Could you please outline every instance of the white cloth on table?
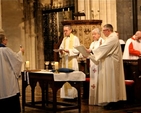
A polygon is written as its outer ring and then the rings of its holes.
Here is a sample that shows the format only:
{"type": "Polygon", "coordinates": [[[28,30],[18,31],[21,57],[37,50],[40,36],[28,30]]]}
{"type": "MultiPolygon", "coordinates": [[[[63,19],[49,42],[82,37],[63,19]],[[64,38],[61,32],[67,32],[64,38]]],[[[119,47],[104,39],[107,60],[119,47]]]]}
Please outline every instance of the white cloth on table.
{"type": "MultiPolygon", "coordinates": [[[[62,73],[64,72],[56,73],[44,71],[30,71],[33,73],[38,73],[49,74],[53,74],[54,80],[55,81],[85,81],[86,77],[86,75],[81,71],[75,71],[68,73],[62,73]]],[[[30,70],[29,72],[25,71],[24,72],[24,81],[27,81],[28,85],[29,83],[29,74],[30,70]]]]}
{"type": "MultiPolygon", "coordinates": [[[[59,74],[55,73],[54,76],[54,80],[57,81],[85,81],[86,77],[86,76],[83,72],[79,71],[73,71],[75,72],[67,73],[57,73],[59,74]]],[[[66,89],[64,85],[63,85],[60,92],[60,97],[62,98],[69,99],[73,99],[77,97],[78,96],[78,92],[77,92],[76,88],[73,87],[69,88],[66,89]],[[67,89],[67,93],[66,95],[66,91],[67,89]]]]}
{"type": "Polygon", "coordinates": [[[29,84],[29,72],[25,71],[24,72],[24,81],[27,81],[27,84],[29,84]]]}
{"type": "MultiPolygon", "coordinates": [[[[53,74],[54,80],[55,81],[67,81],[65,82],[72,81],[85,81],[86,79],[86,75],[81,71],[75,71],[68,73],[62,73],[64,72],[57,73],[42,71],[34,71],[31,73],[36,73],[49,74],[53,74]]],[[[63,98],[67,98],[72,99],[78,96],[78,94],[76,88],[72,87],[69,89],[67,89],[68,93],[67,97],[65,94],[65,89],[66,88],[61,88],[62,91],[59,93],[61,93],[60,97],[63,98]]],[[[29,75],[30,77],[29,72],[24,72],[24,80],[28,82],[26,83],[29,84],[29,75]]],[[[64,87],[64,85],[62,86],[64,87]]]]}
{"type": "Polygon", "coordinates": [[[54,73],[54,81],[85,81],[86,77],[84,73],[80,71],[72,71],[74,72],[66,73],[54,73]]]}

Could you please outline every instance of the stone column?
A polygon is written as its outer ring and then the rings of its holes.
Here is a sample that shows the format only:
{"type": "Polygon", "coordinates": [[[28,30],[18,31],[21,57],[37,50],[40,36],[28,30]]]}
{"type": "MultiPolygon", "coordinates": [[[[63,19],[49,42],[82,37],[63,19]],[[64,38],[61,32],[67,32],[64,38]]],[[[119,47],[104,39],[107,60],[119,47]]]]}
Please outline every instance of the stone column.
{"type": "Polygon", "coordinates": [[[30,67],[31,65],[31,69],[36,69],[37,68],[36,61],[36,41],[35,26],[35,20],[33,14],[33,9],[34,11],[33,6],[34,1],[30,2],[30,13],[29,24],[29,28],[28,43],[30,45],[26,46],[29,48],[28,54],[29,52],[29,56],[26,57],[29,57],[29,61],[31,62],[30,65],[31,63],[30,67]]]}
{"type": "Polygon", "coordinates": [[[3,33],[4,31],[2,28],[2,17],[1,4],[1,0],[0,1],[0,33],[3,33]]]}
{"type": "Polygon", "coordinates": [[[132,0],[132,4],[133,18],[133,34],[135,34],[138,29],[138,16],[137,12],[138,12],[137,4],[137,0],[132,0]]]}
{"type": "Polygon", "coordinates": [[[38,67],[37,64],[36,55],[37,57],[36,50],[36,41],[35,26],[35,21],[33,13],[34,9],[33,8],[34,1],[32,0],[30,1],[26,1],[24,5],[25,5],[24,8],[25,15],[26,19],[25,17],[25,23],[24,21],[25,25],[25,36],[24,34],[25,38],[24,36],[25,40],[24,38],[25,46],[25,51],[24,58],[25,56],[25,61],[29,61],[30,63],[29,62],[30,66],[30,69],[36,69],[38,67]]]}
{"type": "MultiPolygon", "coordinates": [[[[86,15],[84,6],[85,6],[84,1],[85,0],[78,0],[78,4],[79,2],[78,7],[78,12],[83,13],[85,13],[85,15],[86,15]]],[[[83,17],[79,17],[78,20],[85,20],[86,18],[86,16],[82,16],[83,17]]]]}
{"type": "Polygon", "coordinates": [[[86,20],[89,20],[91,18],[90,13],[91,8],[90,10],[90,4],[91,4],[90,0],[84,0],[84,4],[86,4],[84,6],[85,10],[86,20]]]}
{"type": "Polygon", "coordinates": [[[93,20],[99,20],[100,18],[100,13],[99,15],[100,11],[100,1],[98,0],[91,0],[90,3],[91,10],[90,11],[90,18],[93,20]]]}

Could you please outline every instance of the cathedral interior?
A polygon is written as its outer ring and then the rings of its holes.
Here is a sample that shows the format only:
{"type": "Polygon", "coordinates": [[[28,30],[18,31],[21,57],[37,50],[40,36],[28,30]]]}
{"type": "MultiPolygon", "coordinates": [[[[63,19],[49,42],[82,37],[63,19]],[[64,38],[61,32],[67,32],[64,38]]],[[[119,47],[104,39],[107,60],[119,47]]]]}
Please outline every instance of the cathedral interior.
{"type": "MultiPolygon", "coordinates": [[[[28,61],[30,62],[30,70],[39,69],[46,69],[45,61],[51,62],[55,61],[59,61],[58,53],[54,53],[53,49],[57,49],[59,46],[63,38],[63,26],[68,24],[72,26],[73,30],[73,34],[79,37],[80,43],[84,45],[88,48],[92,41],[92,37],[91,32],[95,27],[99,27],[101,29],[103,25],[109,23],[113,25],[114,31],[118,31],[120,38],[125,41],[133,35],[136,31],[141,29],[141,1],[139,0],[79,0],[0,0],[0,32],[4,32],[7,38],[8,38],[8,42],[7,46],[16,52],[18,51],[21,44],[25,50],[23,57],[24,61],[22,68],[23,71],[25,68],[25,62],[28,61]]],[[[82,100],[82,113],[116,113],[140,113],[141,111],[140,104],[136,106],[129,105],[123,109],[110,111],[104,110],[97,106],[89,106],[87,102],[87,98],[82,100]]],[[[88,70],[86,66],[87,60],[85,59],[78,59],[81,63],[80,67],[83,72],[87,74],[88,70]]],[[[48,112],[32,108],[26,108],[28,109],[22,112],[24,113],[28,113],[32,111],[34,113],[48,113],[48,112]]],[[[79,112],[76,110],[67,112],[69,113],[74,112],[79,112]]],[[[38,94],[37,99],[42,93],[38,94]]],[[[85,83],[86,87],[89,83],[85,83]]],[[[20,81],[20,85],[22,85],[21,80],[20,81]]],[[[26,94],[29,96],[30,99],[30,94],[26,94]]],[[[37,88],[36,90],[41,90],[37,88]]],[[[81,89],[84,90],[84,88],[81,89]]],[[[82,93],[83,96],[83,90],[82,93]]]]}
{"type": "MultiPolygon", "coordinates": [[[[43,69],[45,60],[46,61],[59,60],[56,54],[51,50],[58,47],[63,37],[63,32],[62,27],[66,24],[71,24],[73,28],[73,33],[79,37],[81,43],[88,47],[91,41],[91,35],[90,31],[97,26],[101,28],[104,24],[109,23],[113,25],[115,31],[119,31],[119,37],[125,41],[133,35],[137,30],[141,28],[140,19],[141,12],[140,9],[141,4],[140,0],[127,0],[129,1],[121,0],[86,0],[88,1],[82,0],[25,0],[1,0],[1,15],[0,22],[1,20],[0,27],[5,33],[9,41],[7,45],[15,51],[19,51],[19,46],[22,45],[26,51],[24,55],[24,61],[30,61],[30,69],[43,69]],[[50,58],[50,54],[54,56],[50,58]]],[[[23,67],[24,70],[24,64],[23,67]]]]}

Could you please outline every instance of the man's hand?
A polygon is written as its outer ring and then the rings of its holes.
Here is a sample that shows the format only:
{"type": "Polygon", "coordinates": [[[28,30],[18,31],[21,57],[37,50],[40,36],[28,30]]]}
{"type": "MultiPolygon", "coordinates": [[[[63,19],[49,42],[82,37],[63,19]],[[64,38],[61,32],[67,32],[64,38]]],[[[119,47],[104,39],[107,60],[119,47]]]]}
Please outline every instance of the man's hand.
{"type": "Polygon", "coordinates": [[[69,50],[64,50],[64,52],[69,53],[69,50]]]}
{"type": "Polygon", "coordinates": [[[60,53],[63,54],[63,50],[60,50],[60,53]]]}
{"type": "Polygon", "coordinates": [[[22,46],[20,44],[20,50],[22,53],[23,54],[24,54],[24,50],[22,46]]]}
{"type": "Polygon", "coordinates": [[[93,52],[91,51],[93,50],[87,49],[85,50],[89,53],[93,52]]]}

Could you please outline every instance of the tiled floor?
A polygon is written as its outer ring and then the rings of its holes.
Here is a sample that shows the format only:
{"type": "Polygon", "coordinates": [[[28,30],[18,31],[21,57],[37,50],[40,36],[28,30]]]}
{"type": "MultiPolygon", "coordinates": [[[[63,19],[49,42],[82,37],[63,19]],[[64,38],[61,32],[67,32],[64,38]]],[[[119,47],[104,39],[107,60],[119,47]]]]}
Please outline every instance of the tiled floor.
{"type": "MultiPolygon", "coordinates": [[[[82,101],[81,105],[82,109],[81,108],[81,113],[141,113],[141,105],[127,105],[129,106],[125,105],[127,106],[123,108],[125,109],[111,110],[106,110],[102,107],[98,106],[92,106],[88,105],[88,101],[87,99],[83,99],[82,97],[82,101]]],[[[52,112],[45,110],[38,109],[29,107],[25,107],[25,111],[22,111],[22,113],[52,113],[52,112]]],[[[36,96],[35,100],[41,100],[41,91],[39,86],[37,83],[37,86],[35,90],[35,94],[36,96]]],[[[78,109],[73,109],[75,110],[70,110],[58,112],[56,113],[78,113],[78,109]]],[[[27,90],[26,97],[28,102],[29,100],[30,102],[30,86],[28,86],[26,90],[27,90]]],[[[20,90],[21,88],[21,80],[19,80],[20,86],[20,90]]],[[[51,90],[49,93],[51,99],[51,90]]],[[[60,99],[59,97],[58,95],[58,99],[60,99]]],[[[59,95],[59,90],[58,93],[59,95]]],[[[21,97],[22,99],[22,94],[21,97]]],[[[21,101],[22,103],[22,100],[21,101]]],[[[69,102],[70,104],[70,101],[69,102]]]]}

